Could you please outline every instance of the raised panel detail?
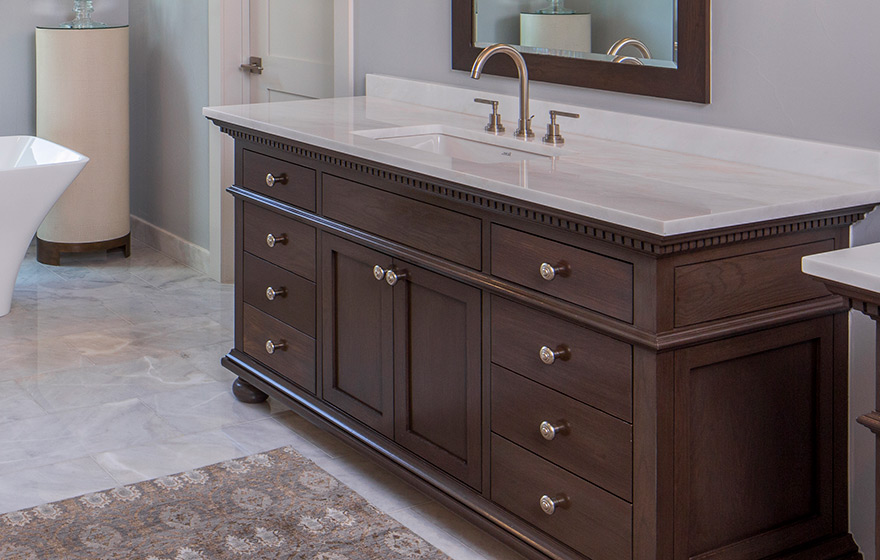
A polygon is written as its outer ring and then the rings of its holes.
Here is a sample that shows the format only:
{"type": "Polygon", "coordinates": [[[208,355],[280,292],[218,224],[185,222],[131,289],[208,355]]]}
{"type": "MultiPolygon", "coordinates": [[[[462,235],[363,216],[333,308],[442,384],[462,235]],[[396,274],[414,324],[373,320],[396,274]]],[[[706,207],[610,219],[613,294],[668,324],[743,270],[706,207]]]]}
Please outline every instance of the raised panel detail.
{"type": "Polygon", "coordinates": [[[377,265],[387,268],[391,262],[390,257],[326,234],[322,239],[324,255],[323,270],[324,357],[323,388],[326,400],[389,438],[393,437],[393,377],[392,297],[391,289],[385,282],[374,277],[373,267],[377,265]]]}
{"type": "Polygon", "coordinates": [[[395,285],[395,397],[396,401],[395,440],[475,489],[480,489],[481,381],[481,296],[479,290],[414,266],[396,262],[395,266],[407,271],[406,281],[395,285]]]}
{"type": "Polygon", "coordinates": [[[720,559],[770,556],[794,544],[829,534],[832,528],[831,495],[831,457],[826,446],[831,439],[832,373],[831,351],[832,321],[831,317],[681,350],[675,355],[675,429],[676,469],[676,559],[712,557],[720,559]]]}

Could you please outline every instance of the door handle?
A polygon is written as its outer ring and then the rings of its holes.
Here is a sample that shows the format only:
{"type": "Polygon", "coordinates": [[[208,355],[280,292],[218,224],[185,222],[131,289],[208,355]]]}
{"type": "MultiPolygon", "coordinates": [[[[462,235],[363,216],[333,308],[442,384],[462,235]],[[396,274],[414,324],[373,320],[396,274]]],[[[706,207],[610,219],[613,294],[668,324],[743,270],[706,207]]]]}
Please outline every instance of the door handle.
{"type": "Polygon", "coordinates": [[[262,60],[260,57],[253,57],[253,56],[249,58],[249,63],[240,65],[241,69],[253,74],[262,74],[263,71],[262,60]]]}

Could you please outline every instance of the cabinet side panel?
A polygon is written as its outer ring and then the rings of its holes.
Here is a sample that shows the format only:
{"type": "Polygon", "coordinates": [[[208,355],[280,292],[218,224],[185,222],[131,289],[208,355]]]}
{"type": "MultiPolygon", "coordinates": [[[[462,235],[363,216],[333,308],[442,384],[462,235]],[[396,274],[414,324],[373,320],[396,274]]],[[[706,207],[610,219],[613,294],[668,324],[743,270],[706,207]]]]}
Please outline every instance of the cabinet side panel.
{"type": "Polygon", "coordinates": [[[705,345],[679,352],[676,357],[676,442],[677,456],[676,521],[678,530],[687,529],[687,536],[676,543],[676,558],[710,557],[715,558],[765,557],[796,543],[830,534],[832,528],[830,440],[831,436],[831,318],[827,318],[705,345]]]}

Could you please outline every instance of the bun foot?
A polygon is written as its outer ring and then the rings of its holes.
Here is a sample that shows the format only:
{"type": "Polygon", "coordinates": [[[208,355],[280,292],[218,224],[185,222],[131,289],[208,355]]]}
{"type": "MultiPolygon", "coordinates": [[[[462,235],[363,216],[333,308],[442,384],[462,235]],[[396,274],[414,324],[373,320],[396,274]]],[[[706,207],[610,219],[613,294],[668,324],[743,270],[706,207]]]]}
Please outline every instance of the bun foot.
{"type": "Polygon", "coordinates": [[[254,404],[263,402],[267,400],[268,395],[250,384],[239,377],[233,382],[232,389],[233,394],[238,401],[249,404],[254,404]]]}

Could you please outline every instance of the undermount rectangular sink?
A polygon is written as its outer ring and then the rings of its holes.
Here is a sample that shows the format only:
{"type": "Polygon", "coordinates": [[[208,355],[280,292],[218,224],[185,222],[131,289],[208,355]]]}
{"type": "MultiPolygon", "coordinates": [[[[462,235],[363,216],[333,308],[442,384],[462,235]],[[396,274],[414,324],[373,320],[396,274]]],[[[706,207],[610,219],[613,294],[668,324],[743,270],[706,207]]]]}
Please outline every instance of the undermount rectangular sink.
{"type": "Polygon", "coordinates": [[[510,137],[497,137],[481,131],[473,131],[440,125],[421,125],[406,127],[377,129],[352,132],[356,135],[457,159],[480,163],[495,163],[553,158],[560,155],[561,149],[530,143],[510,137]]]}

